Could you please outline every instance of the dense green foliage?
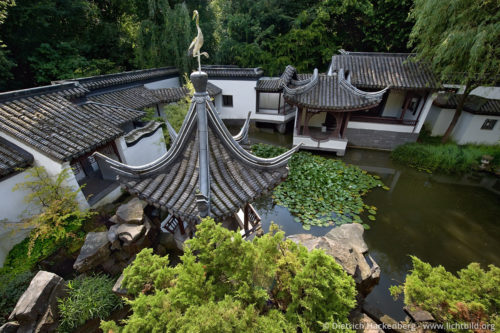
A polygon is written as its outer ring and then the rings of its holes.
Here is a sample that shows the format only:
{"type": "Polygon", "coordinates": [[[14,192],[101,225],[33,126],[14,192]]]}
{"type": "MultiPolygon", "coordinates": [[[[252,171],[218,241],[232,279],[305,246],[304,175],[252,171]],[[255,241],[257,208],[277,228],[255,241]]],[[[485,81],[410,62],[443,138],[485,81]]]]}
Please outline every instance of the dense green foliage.
{"type": "Polygon", "coordinates": [[[325,69],[332,55],[342,48],[357,51],[406,51],[406,44],[411,25],[405,21],[412,1],[374,0],[364,0],[360,1],[340,0],[317,1],[309,0],[291,2],[282,0],[266,1],[256,1],[252,0],[236,1],[217,0],[211,3],[217,18],[216,39],[218,41],[216,59],[220,63],[235,63],[245,66],[261,66],[271,75],[276,75],[282,72],[286,65],[293,64],[300,71],[310,71],[316,67],[325,69]]]}
{"type": "Polygon", "coordinates": [[[58,300],[58,306],[61,317],[58,332],[72,332],[77,327],[82,325],[88,320],[95,318],[106,319],[113,311],[122,307],[124,303],[111,291],[115,280],[103,275],[98,275],[94,276],[82,276],[67,282],[68,294],[66,298],[58,300]]]}
{"type": "Polygon", "coordinates": [[[49,83],[54,80],[109,73],[133,69],[173,65],[187,73],[194,62],[186,53],[189,43],[197,33],[190,15],[195,8],[200,12],[200,24],[204,34],[204,49],[211,57],[204,62],[264,67],[268,75],[277,75],[290,63],[302,71],[311,71],[315,66],[325,69],[331,55],[341,48],[357,51],[405,51],[411,25],[407,18],[412,0],[364,0],[360,1],[342,0],[305,0],[292,2],[280,0],[243,0],[239,1],[217,0],[98,0],[94,1],[82,0],[22,0],[13,5],[14,0],[1,0],[0,6],[0,46],[0,71],[0,90],[20,88],[49,83]]]}
{"type": "Polygon", "coordinates": [[[284,234],[273,226],[271,232],[250,242],[242,239],[240,233],[231,231],[216,223],[208,217],[197,226],[196,237],[187,241],[184,254],[181,258],[181,263],[174,267],[169,266],[169,258],[153,255],[151,249],[145,249],[138,254],[136,259],[124,272],[123,286],[135,297],[130,303],[133,313],[125,322],[125,326],[120,328],[113,322],[103,322],[100,327],[106,332],[223,332],[297,332],[299,326],[303,332],[319,332],[323,322],[347,323],[347,315],[355,304],[355,286],[353,280],[332,257],[319,250],[308,252],[306,248],[284,239],[284,234]]]}
{"type": "Polygon", "coordinates": [[[64,170],[56,177],[49,176],[43,167],[34,167],[27,170],[27,177],[25,182],[16,184],[13,190],[22,189],[29,190],[25,200],[30,207],[36,206],[41,209],[40,213],[24,220],[20,227],[33,228],[29,236],[10,250],[3,265],[0,269],[0,293],[5,295],[1,304],[0,313],[2,318],[10,313],[22,293],[21,290],[26,284],[27,277],[37,268],[37,264],[61,249],[65,249],[69,254],[78,250],[86,233],[82,229],[82,224],[94,214],[80,210],[76,198],[78,191],[69,187],[65,183],[69,176],[68,170],[64,170]],[[4,286],[11,286],[14,290],[3,289],[4,286]]]}
{"type": "MultiPolygon", "coordinates": [[[[298,222],[302,222],[304,229],[309,230],[311,225],[321,226],[338,225],[354,222],[359,223],[363,222],[359,215],[367,211],[369,220],[375,220],[376,207],[365,205],[362,197],[373,188],[380,187],[387,189],[377,176],[372,176],[365,171],[355,166],[347,165],[340,160],[317,156],[307,152],[299,152],[294,155],[289,163],[290,170],[287,179],[276,188],[273,193],[273,198],[276,203],[288,208],[298,222]]],[[[284,148],[260,144],[252,146],[252,150],[258,157],[273,157],[287,150],[284,148]]],[[[365,222],[364,227],[370,228],[365,222]]]]}
{"type": "Polygon", "coordinates": [[[493,157],[491,164],[492,169],[500,167],[500,146],[496,145],[474,145],[470,144],[461,146],[454,143],[441,144],[413,143],[407,143],[396,148],[391,154],[392,159],[399,163],[405,164],[423,171],[429,172],[456,173],[463,173],[478,169],[483,155],[489,155],[493,157]]]}
{"type": "Polygon", "coordinates": [[[34,275],[34,273],[27,271],[21,273],[15,274],[5,274],[4,271],[0,271],[0,327],[6,322],[8,317],[14,308],[18,300],[27,288],[30,282],[34,275]]]}
{"type": "Polygon", "coordinates": [[[471,91],[478,86],[498,83],[500,72],[500,2],[496,0],[416,0],[409,16],[415,21],[410,36],[410,45],[414,46],[418,58],[430,64],[436,75],[442,82],[460,84],[465,86],[461,96],[458,100],[457,109],[441,141],[447,142],[461,114],[464,105],[471,91]]]}
{"type": "Polygon", "coordinates": [[[500,318],[498,312],[500,308],[500,268],[490,264],[489,270],[485,271],[476,263],[471,263],[468,267],[461,270],[455,275],[447,271],[442,266],[434,267],[412,256],[413,268],[403,284],[399,286],[392,286],[389,291],[397,298],[403,291],[405,304],[412,306],[417,306],[431,313],[437,321],[444,323],[494,323],[497,328],[500,324],[500,318]]]}
{"type": "Polygon", "coordinates": [[[32,228],[29,239],[28,255],[30,254],[36,240],[54,239],[57,242],[61,242],[69,238],[76,238],[75,232],[80,229],[84,221],[90,217],[92,213],[86,210],[84,211],[80,209],[77,197],[80,192],[79,188],[75,189],[70,187],[66,183],[70,176],[70,170],[64,169],[55,177],[50,176],[47,172],[44,167],[37,166],[30,168],[26,171],[25,181],[14,186],[13,190],[28,190],[25,199],[28,208],[35,206],[41,209],[40,213],[25,219],[24,227],[32,228]]]}

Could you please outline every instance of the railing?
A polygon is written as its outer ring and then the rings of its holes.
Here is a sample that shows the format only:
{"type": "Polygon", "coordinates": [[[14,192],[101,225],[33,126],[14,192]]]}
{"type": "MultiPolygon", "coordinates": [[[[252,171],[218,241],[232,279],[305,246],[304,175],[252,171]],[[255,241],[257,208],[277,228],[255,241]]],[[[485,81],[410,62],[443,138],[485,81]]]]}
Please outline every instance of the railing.
{"type": "Polygon", "coordinates": [[[258,108],[257,113],[261,114],[280,115],[286,115],[294,111],[294,107],[290,105],[286,104],[287,105],[281,105],[279,109],[277,108],[265,108],[259,107],[259,110],[258,108]]]}

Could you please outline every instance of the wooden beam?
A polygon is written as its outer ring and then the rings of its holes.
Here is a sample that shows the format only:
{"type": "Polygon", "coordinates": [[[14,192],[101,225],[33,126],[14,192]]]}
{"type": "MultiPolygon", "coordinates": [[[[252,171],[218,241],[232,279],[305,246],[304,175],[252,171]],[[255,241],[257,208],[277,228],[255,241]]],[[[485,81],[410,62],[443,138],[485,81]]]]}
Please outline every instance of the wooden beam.
{"type": "Polygon", "coordinates": [[[404,118],[405,113],[408,108],[412,98],[412,92],[408,92],[406,95],[406,98],[404,103],[403,110],[400,117],[400,120],[403,120],[404,118]]]}
{"type": "Polygon", "coordinates": [[[256,113],[260,112],[259,111],[260,103],[260,91],[257,90],[256,93],[256,113]]]}

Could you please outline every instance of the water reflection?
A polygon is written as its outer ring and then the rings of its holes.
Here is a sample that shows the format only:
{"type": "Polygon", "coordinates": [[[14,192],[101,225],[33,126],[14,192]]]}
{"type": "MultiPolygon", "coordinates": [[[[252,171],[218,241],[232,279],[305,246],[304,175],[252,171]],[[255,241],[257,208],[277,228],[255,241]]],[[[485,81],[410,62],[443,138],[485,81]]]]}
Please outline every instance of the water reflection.
{"type": "MultiPolygon", "coordinates": [[[[500,234],[499,214],[500,216],[500,183],[497,178],[481,174],[454,177],[428,174],[393,164],[387,152],[364,150],[348,149],[347,154],[341,159],[347,163],[354,164],[372,173],[378,174],[386,185],[390,186],[390,191],[376,189],[367,195],[365,203],[378,207],[377,221],[370,223],[371,229],[365,232],[365,238],[373,258],[378,262],[382,271],[380,283],[367,298],[370,302],[378,304],[380,309],[398,320],[404,319],[405,315],[402,311],[402,300],[395,302],[390,295],[388,290],[389,286],[404,281],[406,272],[411,268],[410,255],[415,255],[421,259],[434,265],[442,265],[452,272],[467,266],[471,262],[478,262],[484,267],[491,263],[500,266],[500,244],[497,239],[500,234]]],[[[262,217],[265,230],[267,230],[271,221],[277,222],[287,234],[309,233],[320,237],[332,228],[312,227],[310,231],[303,230],[286,208],[274,205],[269,195],[260,199],[255,205],[262,217]]],[[[254,127],[249,134],[252,141],[280,144],[289,146],[290,136],[262,131],[254,127]]],[[[321,155],[336,158],[331,155],[323,153],[321,155]]]]}

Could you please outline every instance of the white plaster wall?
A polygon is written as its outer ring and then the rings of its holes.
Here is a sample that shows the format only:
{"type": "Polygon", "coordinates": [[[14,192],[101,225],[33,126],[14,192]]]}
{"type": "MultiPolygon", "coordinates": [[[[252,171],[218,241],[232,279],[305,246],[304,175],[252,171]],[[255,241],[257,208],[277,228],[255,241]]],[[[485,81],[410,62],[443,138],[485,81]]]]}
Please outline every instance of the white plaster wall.
{"type": "Polygon", "coordinates": [[[210,79],[209,77],[209,81],[222,89],[222,95],[233,95],[233,107],[226,107],[221,105],[219,112],[222,119],[246,119],[248,112],[251,111],[254,115],[256,108],[256,93],[255,89],[256,85],[256,80],[232,80],[210,79]]]}
{"type": "Polygon", "coordinates": [[[222,108],[222,94],[220,94],[215,96],[213,102],[216,109],[219,113],[221,112],[222,108]]]}
{"type": "MultiPolygon", "coordinates": [[[[70,169],[69,162],[61,162],[54,159],[42,153],[30,146],[12,136],[4,132],[0,132],[0,136],[10,141],[33,155],[34,159],[34,166],[43,166],[49,175],[55,177],[64,169],[70,169]]],[[[66,182],[66,185],[74,189],[78,189],[79,187],[78,183],[75,177],[73,172],[71,172],[69,177],[66,182]]],[[[80,205],[80,208],[85,209],[89,208],[88,203],[81,190],[77,196],[77,199],[80,205]]]]}
{"type": "Polygon", "coordinates": [[[434,136],[444,135],[453,117],[455,110],[451,109],[443,109],[433,105],[425,122],[431,130],[431,135],[434,136]]]}
{"type": "Polygon", "coordinates": [[[162,80],[152,82],[145,84],[144,85],[145,88],[150,89],[173,88],[171,87],[180,87],[180,81],[178,76],[177,76],[175,77],[174,77],[162,80]]]}
{"type": "MultiPolygon", "coordinates": [[[[24,197],[28,191],[18,191],[12,192],[13,186],[17,183],[25,181],[26,172],[24,172],[0,181],[0,220],[8,223],[0,223],[0,266],[2,266],[6,256],[12,247],[23,240],[29,233],[30,229],[24,226],[18,224],[22,217],[26,218],[34,215],[39,212],[39,208],[35,205],[29,206],[24,202],[24,197]]],[[[1,131],[0,136],[15,144],[33,155],[34,159],[33,166],[44,166],[49,175],[55,177],[65,168],[69,168],[69,162],[62,163],[45,155],[15,138],[1,131]]],[[[88,203],[81,190],[77,197],[81,208],[85,209],[89,207],[88,203]]],[[[66,182],[67,185],[75,189],[80,188],[72,172],[71,172],[70,177],[66,182]]]]}
{"type": "Polygon", "coordinates": [[[399,118],[401,113],[406,93],[407,92],[396,90],[390,90],[382,115],[384,117],[390,117],[399,118]]]}
{"type": "Polygon", "coordinates": [[[289,121],[296,116],[295,115],[294,111],[289,113],[285,115],[271,114],[266,114],[258,113],[256,114],[252,113],[251,119],[257,121],[272,123],[279,123],[277,124],[285,123],[289,121]]]}
{"type": "Polygon", "coordinates": [[[433,103],[437,96],[437,93],[431,93],[433,94],[429,94],[427,98],[425,99],[425,103],[422,108],[419,115],[419,119],[417,123],[414,128],[414,133],[419,133],[421,130],[426,119],[431,108],[433,103]]]}
{"type": "Polygon", "coordinates": [[[475,115],[468,112],[462,112],[461,116],[454,129],[451,136],[459,144],[475,143],[482,144],[500,144],[500,117],[479,115],[475,115]],[[485,130],[481,128],[486,119],[496,119],[497,122],[492,130],[485,130]]]}
{"type": "Polygon", "coordinates": [[[121,137],[115,140],[117,148],[123,163],[134,166],[139,166],[148,164],[164,155],[167,151],[163,136],[162,128],[161,127],[157,129],[153,135],[143,138],[133,146],[127,147],[124,137],[121,137]]]}

